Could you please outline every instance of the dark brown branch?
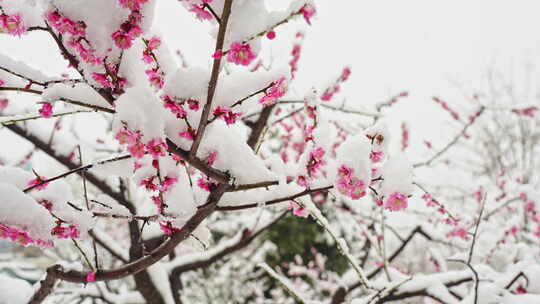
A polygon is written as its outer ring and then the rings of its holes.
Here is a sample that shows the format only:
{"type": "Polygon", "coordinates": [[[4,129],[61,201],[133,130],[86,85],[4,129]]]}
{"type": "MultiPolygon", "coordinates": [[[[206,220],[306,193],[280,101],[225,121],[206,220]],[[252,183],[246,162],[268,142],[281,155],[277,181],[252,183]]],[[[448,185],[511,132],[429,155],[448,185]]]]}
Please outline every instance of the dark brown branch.
{"type": "MultiPolygon", "coordinates": [[[[147,255],[133,262],[111,270],[98,270],[95,275],[95,281],[103,281],[120,279],[132,275],[134,275],[144,270],[163,258],[173,251],[175,247],[188,237],[199,225],[202,221],[215,211],[218,201],[229,186],[221,184],[209,196],[206,204],[199,208],[195,215],[190,218],[180,231],[172,235],[170,239],[162,244],[147,255]]],[[[73,270],[67,271],[60,270],[55,272],[60,279],[71,282],[78,283],[85,283],[87,273],[73,270]]]]}
{"type": "Polygon", "coordinates": [[[110,248],[106,242],[105,242],[91,230],[90,229],[89,234],[92,237],[94,241],[108,252],[113,256],[119,260],[125,263],[128,263],[129,261],[125,259],[122,255],[111,248],[110,248]]]}
{"type": "Polygon", "coordinates": [[[31,304],[40,304],[46,297],[52,293],[55,284],[58,280],[57,273],[61,267],[57,265],[55,265],[48,268],[46,278],[40,282],[40,287],[34,294],[28,303],[31,304]]]}
{"type": "Polygon", "coordinates": [[[118,161],[131,158],[131,154],[126,154],[128,155],[124,155],[105,160],[78,167],[58,175],[43,181],[38,184],[33,185],[23,190],[23,192],[28,192],[44,184],[63,178],[72,174],[77,173],[82,176],[84,181],[86,180],[85,176],[88,170],[92,168],[96,165],[98,165],[118,161]]]}
{"type": "MultiPolygon", "coordinates": [[[[214,60],[209,84],[207,94],[207,100],[202,113],[197,131],[196,137],[192,145],[190,153],[191,155],[196,156],[197,151],[202,140],[208,120],[208,116],[209,116],[215,91],[217,86],[221,63],[221,57],[216,57],[214,60]]],[[[215,52],[223,50],[227,25],[230,15],[233,0],[225,0],[224,6],[221,19],[215,48],[215,52]]]]}
{"type": "MultiPolygon", "coordinates": [[[[9,125],[5,127],[8,129],[32,143],[38,148],[72,171],[80,167],[72,161],[70,158],[66,156],[56,154],[56,151],[46,143],[36,136],[25,131],[24,129],[17,125],[9,125]]],[[[112,198],[125,207],[134,215],[136,211],[135,208],[126,198],[123,194],[114,190],[102,180],[93,174],[87,172],[86,176],[87,180],[102,192],[112,198]]]]}
{"type": "Polygon", "coordinates": [[[169,139],[167,139],[168,151],[181,157],[185,161],[189,163],[189,164],[203,173],[209,177],[219,182],[224,183],[228,183],[230,179],[229,175],[225,173],[215,169],[210,166],[204,161],[177,146],[169,139]]]}
{"type": "Polygon", "coordinates": [[[302,196],[314,193],[323,191],[327,191],[333,188],[333,186],[328,186],[324,187],[311,189],[307,189],[299,193],[289,196],[272,200],[267,201],[263,203],[255,203],[242,205],[222,206],[218,206],[215,210],[222,211],[235,211],[248,209],[252,208],[256,208],[262,206],[267,206],[283,202],[292,200],[302,196]]]}
{"type": "MultiPolygon", "coordinates": [[[[89,104],[79,101],[67,98],[59,98],[57,99],[66,103],[75,105],[92,109],[96,111],[99,111],[113,114],[117,112],[113,109],[108,108],[96,105],[89,104]]],[[[26,88],[12,87],[0,87],[0,91],[11,91],[29,93],[40,95],[44,93],[43,92],[38,90],[26,88]]]]}
{"type": "Polygon", "coordinates": [[[194,262],[186,264],[176,267],[172,270],[172,274],[180,275],[183,272],[195,270],[201,268],[207,267],[219,260],[230,254],[242,249],[249,245],[252,241],[273,225],[286,216],[289,211],[285,211],[279,216],[275,219],[266,225],[260,228],[255,232],[245,229],[242,233],[242,237],[234,244],[225,248],[221,251],[211,256],[207,259],[194,262]]]}
{"type": "Polygon", "coordinates": [[[275,103],[274,105],[268,106],[263,109],[259,117],[252,127],[252,130],[247,142],[250,147],[255,150],[255,149],[264,130],[275,106],[275,103]]]}

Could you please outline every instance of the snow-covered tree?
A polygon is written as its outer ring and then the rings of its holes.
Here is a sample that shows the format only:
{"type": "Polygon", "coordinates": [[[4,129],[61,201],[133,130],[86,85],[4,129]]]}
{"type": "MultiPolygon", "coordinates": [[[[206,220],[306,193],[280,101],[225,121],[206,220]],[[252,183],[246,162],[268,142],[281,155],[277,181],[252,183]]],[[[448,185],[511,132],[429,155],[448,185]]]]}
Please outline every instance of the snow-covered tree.
{"type": "MultiPolygon", "coordinates": [[[[201,50],[207,57],[207,66],[194,66],[159,34],[157,0],[0,0],[0,30],[13,44],[29,39],[35,49],[55,46],[49,60],[66,65],[65,72],[42,71],[8,54],[0,54],[0,114],[2,149],[0,153],[0,237],[16,244],[9,252],[0,255],[0,303],[372,303],[402,302],[421,303],[540,303],[539,229],[536,208],[538,176],[532,166],[537,149],[535,105],[503,107],[484,103],[481,98],[458,111],[440,97],[432,98],[447,112],[458,127],[445,130],[456,135],[439,147],[427,141],[423,151],[410,151],[408,124],[400,122],[402,132],[391,132],[395,119],[390,110],[409,95],[404,91],[371,106],[343,105],[337,100],[352,71],[344,66],[334,77],[321,73],[327,85],[304,90],[295,84],[300,66],[306,27],[316,20],[316,6],[312,0],[293,0],[282,10],[269,10],[263,0],[177,0],[192,23],[207,26],[214,48],[201,50]],[[274,43],[286,45],[276,54],[267,50],[274,43]],[[493,115],[505,115],[511,118],[493,121],[493,115]],[[507,131],[504,140],[497,140],[501,130],[507,131]],[[518,152],[512,150],[516,141],[520,141],[518,152]]],[[[179,38],[190,28],[179,28],[179,38]]]]}

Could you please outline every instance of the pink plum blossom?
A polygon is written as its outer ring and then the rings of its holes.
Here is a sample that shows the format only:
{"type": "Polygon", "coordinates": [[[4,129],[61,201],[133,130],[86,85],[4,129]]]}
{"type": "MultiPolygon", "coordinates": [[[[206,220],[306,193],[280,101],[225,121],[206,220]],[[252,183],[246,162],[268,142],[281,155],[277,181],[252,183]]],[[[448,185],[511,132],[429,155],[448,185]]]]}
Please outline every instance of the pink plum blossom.
{"type": "Polygon", "coordinates": [[[388,198],[385,205],[385,208],[391,211],[397,211],[402,210],[407,208],[408,204],[408,199],[406,195],[398,192],[393,192],[388,198]]]}
{"type": "Polygon", "coordinates": [[[52,117],[53,112],[51,103],[47,102],[43,102],[41,107],[39,110],[40,115],[45,118],[49,118],[52,117]]]}
{"type": "Polygon", "coordinates": [[[296,216],[303,217],[305,218],[309,216],[309,210],[301,206],[297,203],[293,201],[292,200],[289,204],[288,210],[293,210],[293,214],[296,216]]]}
{"type": "Polygon", "coordinates": [[[238,42],[233,42],[230,47],[228,52],[227,61],[233,63],[246,66],[250,64],[257,56],[252,52],[250,44],[245,44],[238,42]]]}
{"type": "Polygon", "coordinates": [[[274,82],[270,88],[266,90],[265,95],[261,98],[259,99],[259,103],[263,104],[265,106],[271,105],[277,103],[278,99],[282,97],[286,94],[287,90],[286,78],[284,77],[280,77],[279,79],[274,82]]]}
{"type": "Polygon", "coordinates": [[[18,14],[11,15],[1,14],[0,17],[0,29],[1,29],[9,34],[19,36],[25,33],[27,29],[21,16],[18,14]]]}

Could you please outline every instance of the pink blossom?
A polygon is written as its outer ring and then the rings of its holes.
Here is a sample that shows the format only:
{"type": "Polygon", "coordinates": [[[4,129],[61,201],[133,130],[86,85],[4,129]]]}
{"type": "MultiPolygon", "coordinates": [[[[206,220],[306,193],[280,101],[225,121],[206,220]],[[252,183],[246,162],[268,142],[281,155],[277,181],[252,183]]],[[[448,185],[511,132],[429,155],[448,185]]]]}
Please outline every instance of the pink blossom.
{"type": "Polygon", "coordinates": [[[150,176],[150,177],[143,179],[139,182],[140,187],[141,186],[144,186],[146,190],[153,191],[155,191],[159,189],[160,187],[156,184],[154,182],[155,176],[150,176]]]}
{"type": "Polygon", "coordinates": [[[120,5],[125,8],[127,8],[133,11],[138,10],[140,10],[142,4],[146,3],[149,0],[119,0],[120,5]]]}
{"type": "Polygon", "coordinates": [[[249,44],[243,44],[239,42],[233,42],[230,47],[228,52],[227,61],[240,65],[248,66],[257,56],[253,53],[249,44]]]}
{"type": "Polygon", "coordinates": [[[323,166],[327,163],[326,162],[323,158],[325,154],[325,150],[321,147],[315,147],[310,153],[310,159],[307,166],[308,172],[313,175],[314,174],[323,166]]]}
{"type": "Polygon", "coordinates": [[[453,229],[448,235],[454,237],[459,237],[463,239],[463,240],[467,240],[470,238],[466,229],[461,227],[457,227],[453,229]]]}
{"type": "Polygon", "coordinates": [[[368,183],[360,179],[354,175],[354,169],[343,165],[338,169],[338,176],[336,182],[336,187],[338,191],[344,195],[351,197],[354,201],[366,195],[366,190],[368,183]]]}
{"type": "Polygon", "coordinates": [[[161,230],[167,235],[173,235],[176,233],[181,231],[181,229],[176,227],[172,226],[172,223],[169,221],[165,221],[167,222],[161,222],[160,225],[161,230]]]}
{"type": "Polygon", "coordinates": [[[398,192],[393,192],[389,197],[386,202],[385,208],[392,211],[398,211],[407,208],[408,204],[408,199],[406,195],[398,192]]]}
{"type": "Polygon", "coordinates": [[[222,50],[218,49],[220,50],[217,50],[213,53],[212,58],[217,60],[218,59],[222,58],[223,54],[222,50]]]}
{"type": "Polygon", "coordinates": [[[273,31],[268,31],[266,35],[266,37],[270,40],[271,40],[275,39],[276,35],[277,34],[273,31]]]}
{"type": "Polygon", "coordinates": [[[106,87],[112,88],[113,86],[108,74],[102,73],[98,73],[94,72],[93,74],[92,72],[92,78],[97,82],[106,87]]]}
{"type": "Polygon", "coordinates": [[[44,248],[46,247],[50,247],[53,245],[52,241],[47,241],[39,239],[35,239],[30,236],[27,232],[18,228],[6,225],[0,223],[0,238],[4,238],[20,244],[24,246],[31,245],[29,244],[34,244],[44,248]]]}
{"type": "Polygon", "coordinates": [[[259,103],[263,104],[265,106],[271,105],[277,103],[278,99],[282,97],[286,94],[287,90],[287,86],[286,79],[285,77],[280,77],[279,79],[274,82],[273,83],[271,87],[265,91],[265,95],[260,99],[259,98],[259,103]]]}
{"type": "Polygon", "coordinates": [[[68,238],[78,238],[80,234],[77,227],[76,226],[72,224],[67,227],[64,227],[59,224],[52,229],[51,234],[55,235],[59,238],[63,239],[68,238]]]}
{"type": "Polygon", "coordinates": [[[289,204],[288,210],[293,210],[293,214],[296,216],[303,217],[305,218],[309,216],[309,210],[301,206],[297,203],[293,201],[292,200],[289,204]]]}
{"type": "Polygon", "coordinates": [[[213,166],[213,165],[217,159],[218,156],[218,152],[217,151],[213,151],[207,156],[206,161],[206,162],[209,166],[213,166]]]}
{"type": "Polygon", "coordinates": [[[35,188],[39,190],[43,190],[47,187],[49,183],[44,181],[47,179],[43,177],[35,177],[37,178],[31,180],[26,184],[30,187],[36,186],[35,188]]]}
{"type": "Polygon", "coordinates": [[[19,36],[25,33],[27,29],[24,23],[24,22],[19,14],[9,15],[4,14],[0,15],[0,28],[4,30],[6,32],[12,35],[16,35],[19,36]]]}
{"type": "Polygon", "coordinates": [[[176,102],[166,96],[165,99],[164,107],[168,109],[174,114],[175,114],[177,118],[186,118],[187,114],[182,105],[182,104],[176,102]]]}
{"type": "Polygon", "coordinates": [[[200,20],[210,20],[213,18],[212,14],[205,9],[203,5],[199,5],[193,4],[190,9],[191,12],[195,13],[197,18],[200,20]]]}
{"type": "Polygon", "coordinates": [[[115,43],[118,48],[123,49],[127,49],[131,47],[132,46],[132,42],[134,38],[130,33],[120,30],[119,30],[115,32],[111,36],[115,43]]]}
{"type": "Polygon", "coordinates": [[[236,118],[242,115],[240,114],[242,113],[235,113],[231,110],[228,108],[221,106],[219,106],[214,110],[213,115],[218,118],[222,118],[226,123],[228,125],[233,124],[236,122],[236,118]]]}
{"type": "Polygon", "coordinates": [[[51,103],[47,102],[43,102],[41,108],[39,111],[40,115],[45,118],[49,118],[52,117],[53,111],[52,112],[52,107],[51,103]]]}
{"type": "Polygon", "coordinates": [[[383,159],[384,155],[383,151],[372,151],[370,154],[370,158],[373,163],[377,163],[381,161],[383,159]]]}
{"type": "Polygon", "coordinates": [[[164,82],[162,76],[158,73],[158,69],[149,69],[144,72],[147,74],[150,84],[155,87],[160,89],[163,88],[164,82]]]}
{"type": "Polygon", "coordinates": [[[526,108],[520,109],[513,109],[512,112],[518,115],[527,116],[533,118],[534,118],[535,112],[539,109],[535,106],[531,106],[526,108]]]}
{"type": "Polygon", "coordinates": [[[115,137],[119,142],[121,144],[136,143],[140,138],[141,134],[137,132],[133,132],[130,130],[125,128],[121,128],[116,134],[115,137]]]}
{"type": "Polygon", "coordinates": [[[144,156],[145,152],[145,145],[142,143],[137,141],[137,142],[132,143],[128,144],[128,150],[134,158],[141,158],[144,156]]]}
{"type": "Polygon", "coordinates": [[[401,125],[402,136],[401,145],[401,150],[404,151],[409,145],[409,130],[407,125],[404,121],[401,125]]]}
{"type": "Polygon", "coordinates": [[[149,154],[155,159],[165,156],[168,148],[168,146],[164,140],[160,138],[154,138],[147,143],[146,147],[149,154]]]}
{"type": "Polygon", "coordinates": [[[310,26],[311,24],[311,18],[316,14],[316,10],[314,6],[310,4],[306,4],[300,11],[302,13],[305,20],[310,26]]]}
{"type": "Polygon", "coordinates": [[[161,191],[163,192],[167,192],[174,184],[178,182],[178,178],[176,177],[174,177],[166,176],[161,183],[160,188],[161,191]]]}
{"type": "Polygon", "coordinates": [[[199,105],[199,101],[192,99],[188,99],[187,102],[190,110],[198,111],[200,107],[199,105]]]}
{"type": "Polygon", "coordinates": [[[86,282],[95,282],[95,272],[93,271],[89,272],[88,271],[86,278],[86,282]]]}
{"type": "Polygon", "coordinates": [[[159,48],[159,47],[161,44],[161,39],[159,37],[155,36],[154,36],[149,40],[147,41],[147,45],[148,49],[153,50],[159,48]]]}
{"type": "Polygon", "coordinates": [[[197,182],[198,187],[206,191],[210,192],[212,187],[211,183],[206,179],[201,177],[201,178],[198,179],[197,182]]]}
{"type": "Polygon", "coordinates": [[[153,59],[151,51],[147,50],[144,50],[142,59],[146,64],[150,64],[154,62],[154,57],[153,59]]]}
{"type": "Polygon", "coordinates": [[[183,138],[190,140],[194,140],[195,136],[195,134],[193,132],[189,131],[182,131],[181,133],[180,131],[178,135],[183,138]]]}
{"type": "Polygon", "coordinates": [[[0,87],[4,85],[5,83],[1,78],[0,81],[0,87]]]}

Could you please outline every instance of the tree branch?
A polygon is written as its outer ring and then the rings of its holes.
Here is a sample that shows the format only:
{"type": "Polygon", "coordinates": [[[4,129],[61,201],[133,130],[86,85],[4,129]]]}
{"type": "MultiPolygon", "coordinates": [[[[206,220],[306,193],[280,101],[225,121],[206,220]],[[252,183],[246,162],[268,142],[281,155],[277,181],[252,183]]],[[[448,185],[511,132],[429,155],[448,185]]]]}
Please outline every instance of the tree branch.
{"type": "MultiPolygon", "coordinates": [[[[211,108],[213,99],[218,82],[221,62],[221,56],[214,59],[207,95],[207,100],[202,113],[197,131],[196,137],[192,145],[190,153],[192,156],[196,156],[197,151],[202,140],[208,120],[208,118],[211,108]]],[[[229,20],[233,0],[225,0],[224,6],[219,26],[219,30],[216,42],[215,51],[219,51],[223,49],[228,20],[229,20]]]]}

